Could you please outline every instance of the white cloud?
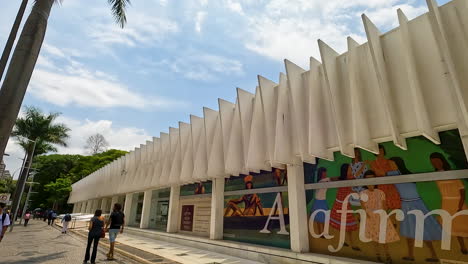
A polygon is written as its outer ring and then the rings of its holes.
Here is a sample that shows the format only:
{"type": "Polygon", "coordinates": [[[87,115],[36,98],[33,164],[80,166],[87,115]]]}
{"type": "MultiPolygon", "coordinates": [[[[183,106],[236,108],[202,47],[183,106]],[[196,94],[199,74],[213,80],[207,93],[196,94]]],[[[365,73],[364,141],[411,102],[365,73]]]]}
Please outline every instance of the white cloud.
{"type": "Polygon", "coordinates": [[[170,35],[179,32],[179,25],[175,22],[164,18],[148,16],[142,13],[132,15],[130,13],[128,20],[132,20],[123,29],[116,26],[114,22],[101,23],[90,25],[88,32],[89,36],[96,42],[106,44],[119,44],[133,47],[137,45],[150,45],[155,42],[160,42],[170,35]]]}
{"type": "Polygon", "coordinates": [[[143,143],[147,140],[151,140],[151,136],[143,129],[132,127],[116,127],[111,120],[100,120],[94,121],[86,119],[87,120],[78,120],[62,116],[56,120],[65,124],[71,129],[70,134],[70,138],[68,142],[68,147],[59,147],[58,149],[60,154],[86,154],[85,146],[87,138],[92,135],[98,133],[102,134],[109,143],[109,148],[118,149],[129,151],[143,143]]]}
{"type": "Polygon", "coordinates": [[[278,0],[266,1],[226,0],[224,4],[226,8],[235,12],[244,14],[248,27],[242,36],[245,47],[262,55],[277,60],[289,59],[305,67],[308,65],[308,57],[313,56],[320,60],[317,42],[320,38],[340,53],[346,51],[346,37],[351,36],[361,43],[366,41],[360,15],[365,12],[383,32],[396,26],[397,18],[396,9],[401,8],[411,18],[425,11],[426,7],[413,0],[400,4],[401,0],[330,0],[326,1],[314,0],[278,0]]]}
{"type": "MultiPolygon", "coordinates": [[[[166,98],[150,95],[143,95],[132,91],[126,86],[120,82],[116,76],[100,71],[92,71],[79,62],[72,59],[65,60],[65,65],[58,67],[51,58],[45,55],[40,55],[38,62],[38,67],[34,72],[30,83],[31,87],[30,91],[32,95],[53,104],[62,106],[73,105],[88,107],[106,108],[113,107],[127,107],[140,109],[151,108],[157,108],[162,109],[172,107],[182,107],[186,103],[166,98]]],[[[50,48],[53,54],[60,54],[61,50],[57,48],[50,48]]]]}
{"type": "Polygon", "coordinates": [[[427,11],[427,7],[423,6],[414,6],[407,4],[402,4],[400,5],[390,6],[366,12],[366,14],[372,21],[374,23],[378,26],[385,28],[389,28],[389,27],[393,28],[398,27],[398,20],[396,14],[396,9],[401,9],[409,19],[411,19],[427,11]]]}
{"type": "Polygon", "coordinates": [[[207,13],[203,11],[198,11],[195,18],[195,31],[199,33],[202,31],[202,26],[203,22],[206,17],[207,13]]]}
{"type": "Polygon", "coordinates": [[[227,8],[232,11],[241,15],[244,15],[243,9],[241,4],[232,0],[227,0],[226,3],[227,8]]]}
{"type": "Polygon", "coordinates": [[[237,75],[238,76],[244,74],[243,66],[241,62],[237,60],[231,59],[221,56],[192,51],[173,60],[162,60],[156,67],[168,67],[174,72],[182,75],[188,79],[204,81],[210,81],[217,80],[221,76],[237,75]]]}

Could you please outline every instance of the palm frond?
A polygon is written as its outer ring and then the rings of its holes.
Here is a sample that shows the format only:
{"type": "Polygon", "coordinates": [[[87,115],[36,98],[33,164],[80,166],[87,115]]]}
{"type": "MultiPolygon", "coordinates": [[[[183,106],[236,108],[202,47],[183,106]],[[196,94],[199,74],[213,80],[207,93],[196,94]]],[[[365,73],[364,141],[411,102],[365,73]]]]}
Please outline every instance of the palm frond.
{"type": "Polygon", "coordinates": [[[127,21],[126,16],[126,7],[131,4],[130,0],[108,0],[108,2],[111,6],[111,10],[114,18],[115,20],[120,26],[122,28],[124,27],[127,21]]]}

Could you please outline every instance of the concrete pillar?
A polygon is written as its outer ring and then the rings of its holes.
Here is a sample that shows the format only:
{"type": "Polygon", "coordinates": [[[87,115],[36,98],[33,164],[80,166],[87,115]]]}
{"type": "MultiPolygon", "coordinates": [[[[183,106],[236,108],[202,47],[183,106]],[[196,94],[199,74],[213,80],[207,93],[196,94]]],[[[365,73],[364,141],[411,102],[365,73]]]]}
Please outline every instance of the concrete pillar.
{"type": "Polygon", "coordinates": [[[81,206],[80,213],[84,214],[85,212],[86,214],[86,201],[82,202],[81,201],[81,206]]]}
{"type": "Polygon", "coordinates": [[[107,212],[108,208],[108,199],[106,198],[102,198],[101,201],[100,209],[102,210],[103,214],[107,213],[108,211],[107,212]]]}
{"type": "Polygon", "coordinates": [[[304,182],[304,169],[301,161],[300,165],[287,165],[288,185],[289,214],[290,220],[290,232],[291,250],[300,253],[309,251],[309,247],[308,232],[304,228],[304,224],[307,223],[307,207],[304,182]]]}
{"type": "Polygon", "coordinates": [[[171,188],[169,202],[168,221],[167,228],[167,232],[170,233],[174,233],[178,232],[179,222],[179,208],[180,190],[180,186],[172,186],[171,188]]]}
{"type": "Polygon", "coordinates": [[[100,206],[99,199],[95,199],[94,201],[93,199],[93,204],[91,212],[93,215],[95,211],[100,208],[100,206]]]}
{"type": "Polygon", "coordinates": [[[150,214],[152,197],[153,190],[148,190],[144,192],[144,197],[143,202],[142,213],[141,217],[140,228],[149,228],[149,224],[151,216],[150,214]]]}
{"type": "Polygon", "coordinates": [[[119,201],[119,196],[113,196],[111,202],[111,204],[109,206],[109,211],[112,212],[114,204],[118,203],[119,201]]]}
{"type": "Polygon", "coordinates": [[[91,213],[92,209],[92,206],[93,200],[88,200],[86,203],[86,212],[87,214],[91,213]]]}
{"type": "Polygon", "coordinates": [[[210,239],[223,239],[224,205],[224,190],[225,182],[224,178],[217,178],[212,180],[212,189],[211,208],[210,231],[210,239]]]}
{"type": "Polygon", "coordinates": [[[131,215],[131,211],[133,202],[133,198],[134,194],[132,193],[128,194],[126,194],[125,200],[124,211],[123,211],[125,215],[125,225],[127,225],[127,227],[130,223],[131,218],[132,219],[131,215]]]}

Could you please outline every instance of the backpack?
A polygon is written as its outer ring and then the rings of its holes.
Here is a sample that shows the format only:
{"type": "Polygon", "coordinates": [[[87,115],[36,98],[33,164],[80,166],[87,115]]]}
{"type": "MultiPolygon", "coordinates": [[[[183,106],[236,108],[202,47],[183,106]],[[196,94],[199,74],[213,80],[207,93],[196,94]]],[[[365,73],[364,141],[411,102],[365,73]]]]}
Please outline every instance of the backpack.
{"type": "Polygon", "coordinates": [[[2,215],[1,226],[3,229],[5,218],[6,220],[6,215],[8,214],[4,213],[2,215]]]}
{"type": "Polygon", "coordinates": [[[57,216],[57,215],[54,211],[52,214],[52,218],[56,218],[57,216]]]}
{"type": "Polygon", "coordinates": [[[68,222],[72,220],[71,217],[71,215],[67,214],[66,216],[65,214],[64,221],[68,222]]]}

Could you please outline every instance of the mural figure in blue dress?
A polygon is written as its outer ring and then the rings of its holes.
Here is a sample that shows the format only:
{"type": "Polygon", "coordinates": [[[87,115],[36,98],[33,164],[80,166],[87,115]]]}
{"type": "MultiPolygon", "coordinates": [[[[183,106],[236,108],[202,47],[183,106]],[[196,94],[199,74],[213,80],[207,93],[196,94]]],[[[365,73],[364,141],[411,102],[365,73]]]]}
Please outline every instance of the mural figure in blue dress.
{"type": "MultiPolygon", "coordinates": [[[[427,214],[429,210],[420,196],[417,189],[416,183],[399,183],[395,185],[400,195],[401,201],[401,209],[405,216],[400,225],[400,236],[407,239],[408,255],[402,258],[403,260],[410,261],[414,261],[414,249],[416,229],[416,218],[413,214],[408,215],[408,212],[412,210],[420,210],[423,214],[427,214]]],[[[424,232],[423,239],[425,244],[429,249],[432,257],[426,258],[426,262],[439,262],[439,260],[434,249],[432,242],[441,240],[442,233],[442,229],[439,223],[433,215],[426,217],[424,224],[424,232]]],[[[394,175],[407,175],[412,174],[406,167],[404,160],[399,157],[393,157],[391,158],[396,164],[399,170],[392,173],[394,175]]]]}

